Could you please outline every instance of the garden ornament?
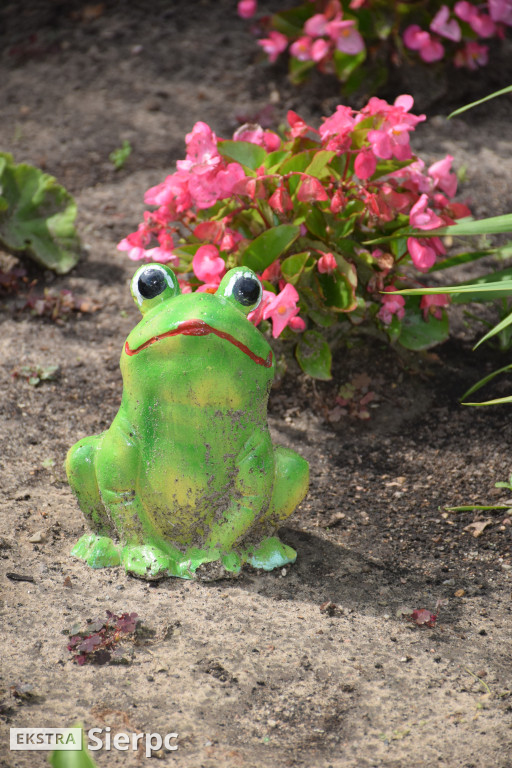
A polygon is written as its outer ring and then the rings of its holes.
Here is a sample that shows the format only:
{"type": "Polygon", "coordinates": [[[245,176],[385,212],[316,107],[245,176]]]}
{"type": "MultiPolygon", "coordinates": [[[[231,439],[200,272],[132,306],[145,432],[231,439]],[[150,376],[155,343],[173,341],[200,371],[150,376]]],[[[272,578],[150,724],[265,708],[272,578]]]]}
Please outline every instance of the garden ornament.
{"type": "Polygon", "coordinates": [[[275,530],[289,517],[308,490],[308,463],[293,450],[272,444],[266,418],[268,396],[274,373],[274,355],[265,338],[246,317],[261,301],[262,287],[255,273],[242,266],[226,273],[215,293],[201,292],[182,294],[174,271],[161,264],[147,264],[136,271],[131,283],[132,296],[144,317],[126,339],[120,362],[124,385],[120,408],[109,429],[100,435],[84,438],[70,449],[67,459],[67,477],[93,532],[82,536],[71,553],[95,568],[122,564],[129,573],[148,580],[168,576],[213,578],[239,572],[244,562],[267,571],[294,561],[297,553],[279,540],[275,530]]]}

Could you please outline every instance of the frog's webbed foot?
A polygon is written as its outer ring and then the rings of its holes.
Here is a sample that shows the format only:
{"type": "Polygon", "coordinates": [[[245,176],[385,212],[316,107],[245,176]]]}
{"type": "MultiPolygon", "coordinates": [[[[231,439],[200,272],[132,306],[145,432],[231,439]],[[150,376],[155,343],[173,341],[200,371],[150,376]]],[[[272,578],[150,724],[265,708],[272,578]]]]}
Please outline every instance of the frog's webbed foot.
{"type": "Polygon", "coordinates": [[[295,562],[297,555],[296,551],[291,547],[281,542],[277,536],[267,537],[258,547],[249,549],[246,554],[248,563],[254,567],[268,571],[295,562]]]}
{"type": "Polygon", "coordinates": [[[93,568],[110,567],[119,566],[121,559],[118,550],[110,538],[92,533],[83,535],[71,551],[72,556],[85,560],[89,566],[93,568]]]}
{"type": "Polygon", "coordinates": [[[236,552],[231,552],[215,560],[208,559],[204,561],[194,569],[194,575],[198,580],[205,581],[214,581],[224,579],[235,578],[240,574],[242,565],[242,560],[236,552]]]}
{"type": "Polygon", "coordinates": [[[123,548],[121,556],[123,564],[127,572],[137,577],[149,580],[157,580],[173,574],[171,565],[173,561],[168,553],[156,546],[148,545],[127,545],[123,548]]]}

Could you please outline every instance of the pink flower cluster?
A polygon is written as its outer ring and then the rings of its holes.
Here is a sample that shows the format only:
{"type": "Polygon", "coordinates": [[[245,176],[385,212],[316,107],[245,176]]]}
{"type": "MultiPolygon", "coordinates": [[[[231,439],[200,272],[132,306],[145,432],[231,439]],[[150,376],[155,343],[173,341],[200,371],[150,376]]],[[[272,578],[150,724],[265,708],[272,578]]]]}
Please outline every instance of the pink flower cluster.
{"type": "Polygon", "coordinates": [[[416,24],[409,25],[404,31],[403,40],[406,47],[417,52],[422,60],[428,63],[438,61],[444,58],[446,41],[460,45],[456,48],[453,59],[455,66],[468,68],[473,70],[488,63],[488,47],[471,38],[475,36],[479,38],[504,37],[503,25],[512,26],[512,0],[490,0],[486,3],[476,5],[466,0],[460,0],[453,5],[453,11],[446,5],[442,6],[431,21],[428,32],[416,24]],[[479,10],[483,7],[484,11],[479,10]]]}
{"type": "MultiPolygon", "coordinates": [[[[337,296],[335,286],[342,283],[350,298],[335,311],[349,312],[368,303],[378,303],[378,320],[388,326],[394,316],[402,319],[405,309],[403,298],[389,295],[398,279],[403,280],[403,266],[408,260],[420,272],[427,272],[445,252],[442,241],[430,232],[470,213],[465,205],[451,201],[458,187],[450,155],[426,168],[423,162],[412,154],[409,135],[426,116],[412,114],[413,97],[401,94],[393,104],[374,97],[360,111],[341,105],[316,129],[291,110],[288,114],[289,129],[283,138],[257,125],[244,125],[235,132],[233,141],[246,143],[233,157],[258,157],[259,167],[252,169],[223,156],[223,146],[208,125],[198,121],[186,138],[186,159],[177,162],[177,171],[146,193],[145,202],[155,208],[146,212],[139,228],[121,241],[117,247],[134,260],[169,262],[179,267],[181,290],[215,292],[228,267],[244,263],[244,253],[253,240],[282,226],[300,233],[291,251],[284,251],[261,274],[263,301],[249,316],[254,324],[270,319],[274,338],[286,328],[300,332],[307,326],[299,311],[307,312],[300,285],[281,264],[292,253],[305,255],[313,272],[311,287],[321,307],[326,300],[324,289],[337,296]],[[363,242],[393,229],[416,229],[418,233],[407,238],[407,251],[398,257],[375,248],[370,252],[363,242]],[[352,241],[364,262],[371,265],[373,277],[360,279],[350,253],[342,257],[345,236],[334,234],[343,221],[350,223],[352,241]],[[304,165],[290,163],[294,155],[308,158],[304,165]],[[284,149],[283,160],[276,165],[275,151],[284,149]],[[249,151],[251,143],[262,148],[261,156],[249,151]],[[323,162],[309,166],[316,156],[323,162]],[[320,217],[310,219],[316,209],[320,217]]],[[[425,318],[442,308],[444,299],[421,305],[425,318]]]]}
{"type": "MultiPolygon", "coordinates": [[[[290,73],[292,80],[297,83],[306,78],[308,70],[315,66],[322,72],[334,73],[344,82],[350,79],[354,71],[361,66],[372,68],[379,48],[393,46],[392,59],[399,60],[402,56],[402,41],[409,50],[415,51],[426,64],[443,60],[452,60],[456,67],[465,67],[473,70],[488,63],[489,47],[480,41],[505,37],[505,27],[512,26],[512,0],[446,0],[440,7],[437,1],[425,0],[421,3],[405,3],[395,0],[386,4],[379,0],[352,0],[342,8],[340,0],[317,0],[310,3],[311,15],[307,17],[308,4],[263,17],[254,28],[260,35],[265,28],[267,33],[257,41],[272,63],[287,49],[290,54],[290,73]],[[365,64],[356,59],[350,64],[345,56],[356,56],[366,49],[371,53],[365,64]]],[[[245,19],[252,18],[257,11],[257,0],[238,0],[238,14],[245,19]]]]}
{"type": "MultiPolygon", "coordinates": [[[[318,65],[322,68],[330,62],[336,50],[346,54],[355,55],[365,50],[364,41],[357,28],[357,21],[353,18],[344,18],[339,0],[329,0],[323,13],[316,13],[305,22],[303,29],[303,34],[292,42],[285,34],[274,30],[270,31],[267,38],[259,39],[258,43],[263,49],[271,62],[275,62],[279,55],[289,47],[290,54],[299,61],[311,61],[318,65]]],[[[242,15],[240,5],[238,14],[242,15]]]]}

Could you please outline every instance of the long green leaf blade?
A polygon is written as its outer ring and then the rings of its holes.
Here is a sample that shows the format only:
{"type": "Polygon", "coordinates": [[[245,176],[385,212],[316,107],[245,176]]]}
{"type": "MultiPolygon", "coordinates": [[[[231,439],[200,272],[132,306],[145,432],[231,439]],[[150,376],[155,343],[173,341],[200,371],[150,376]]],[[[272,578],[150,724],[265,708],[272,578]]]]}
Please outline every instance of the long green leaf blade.
{"type": "Polygon", "coordinates": [[[498,375],[502,373],[506,372],[512,369],[512,364],[511,364],[492,372],[477,382],[465,392],[461,398],[461,401],[475,392],[484,386],[490,381],[498,375]]]}
{"type": "Polygon", "coordinates": [[[464,112],[477,106],[490,100],[505,94],[512,92],[512,85],[497,91],[483,98],[466,105],[455,110],[449,114],[447,119],[450,119],[464,112]]]}
{"type": "Polygon", "coordinates": [[[483,343],[494,336],[499,333],[511,324],[512,324],[512,311],[511,313],[482,337],[473,348],[475,350],[483,343]]]}

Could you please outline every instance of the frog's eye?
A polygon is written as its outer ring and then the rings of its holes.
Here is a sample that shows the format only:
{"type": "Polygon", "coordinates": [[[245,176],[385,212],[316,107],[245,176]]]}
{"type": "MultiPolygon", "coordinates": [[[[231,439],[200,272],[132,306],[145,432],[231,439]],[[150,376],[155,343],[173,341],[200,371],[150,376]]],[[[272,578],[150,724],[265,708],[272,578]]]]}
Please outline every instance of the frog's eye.
{"type": "Polygon", "coordinates": [[[252,270],[245,268],[236,268],[228,272],[222,280],[217,293],[223,295],[232,301],[237,303],[242,311],[247,314],[258,306],[262,297],[262,286],[258,278],[252,270]]]}
{"type": "Polygon", "coordinates": [[[149,264],[140,268],[135,274],[131,282],[131,291],[134,299],[143,314],[153,306],[162,301],[180,294],[179,284],[173,271],[169,268],[160,264],[149,264]]]}

